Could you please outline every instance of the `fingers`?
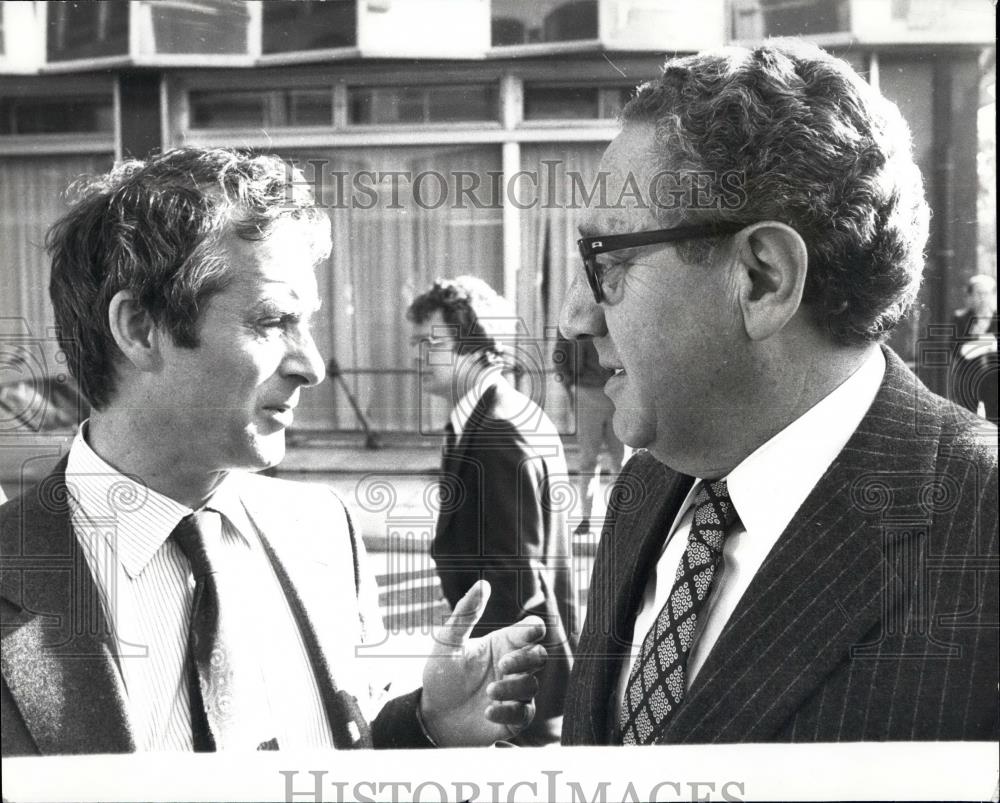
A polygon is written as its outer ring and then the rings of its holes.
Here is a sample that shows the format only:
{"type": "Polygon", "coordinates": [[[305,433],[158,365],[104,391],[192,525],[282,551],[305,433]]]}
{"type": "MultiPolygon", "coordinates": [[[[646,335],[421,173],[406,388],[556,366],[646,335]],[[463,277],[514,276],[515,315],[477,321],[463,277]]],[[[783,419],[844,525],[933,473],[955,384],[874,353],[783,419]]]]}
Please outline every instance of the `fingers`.
{"type": "Polygon", "coordinates": [[[547,655],[546,649],[540,644],[531,645],[505,654],[497,663],[498,670],[505,676],[520,673],[530,674],[541,670],[544,666],[547,655]]]}
{"type": "Polygon", "coordinates": [[[523,729],[529,725],[534,717],[535,707],[533,703],[508,702],[497,702],[489,705],[486,710],[486,717],[489,721],[509,727],[515,733],[523,729]]]}
{"type": "Polygon", "coordinates": [[[461,648],[482,615],[491,594],[490,582],[479,579],[457,603],[452,613],[444,624],[435,634],[435,638],[438,643],[455,648],[461,648]]]}
{"type": "Polygon", "coordinates": [[[486,689],[487,695],[495,702],[504,702],[508,701],[530,703],[540,687],[537,678],[532,674],[516,674],[518,675],[507,676],[500,680],[490,683],[486,689]]]}
{"type": "Polygon", "coordinates": [[[507,638],[512,649],[517,649],[540,642],[545,637],[546,631],[545,623],[540,617],[531,615],[507,627],[502,631],[507,638]]]}

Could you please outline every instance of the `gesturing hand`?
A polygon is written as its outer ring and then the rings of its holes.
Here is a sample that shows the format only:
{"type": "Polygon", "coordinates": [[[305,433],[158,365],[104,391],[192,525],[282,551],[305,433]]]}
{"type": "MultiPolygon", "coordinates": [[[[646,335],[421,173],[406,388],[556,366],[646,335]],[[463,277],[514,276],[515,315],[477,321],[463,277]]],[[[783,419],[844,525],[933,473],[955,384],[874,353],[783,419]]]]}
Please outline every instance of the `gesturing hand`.
{"type": "Polygon", "coordinates": [[[533,616],[477,639],[470,639],[469,635],[483,613],[490,595],[490,584],[480,579],[461,599],[442,629],[437,631],[435,647],[424,668],[421,714],[426,728],[438,746],[468,746],[487,745],[514,736],[530,723],[534,714],[533,698],[539,686],[534,674],[544,666],[546,651],[538,642],[545,636],[545,626],[541,619],[533,616]]]}

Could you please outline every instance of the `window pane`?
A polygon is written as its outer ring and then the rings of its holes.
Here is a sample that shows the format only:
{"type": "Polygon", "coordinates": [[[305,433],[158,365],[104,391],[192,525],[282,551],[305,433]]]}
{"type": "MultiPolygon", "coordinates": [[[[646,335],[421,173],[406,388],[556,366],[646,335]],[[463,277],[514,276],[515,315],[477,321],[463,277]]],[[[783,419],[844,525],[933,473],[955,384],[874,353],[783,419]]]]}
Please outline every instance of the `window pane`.
{"type": "MultiPolygon", "coordinates": [[[[328,261],[316,268],[323,311],[315,321],[314,334],[321,354],[336,358],[348,386],[376,431],[426,432],[444,425],[448,410],[421,390],[417,354],[408,342],[412,331],[405,314],[410,301],[429,288],[437,276],[477,275],[501,292],[503,288],[503,190],[500,146],[458,146],[348,148],[286,152],[281,155],[294,159],[313,188],[318,203],[328,210],[335,245],[328,261]]],[[[358,420],[339,382],[327,381],[304,392],[295,416],[297,428],[359,430],[358,420]]]]}
{"type": "Polygon", "coordinates": [[[88,98],[84,97],[62,98],[56,97],[32,98],[20,98],[0,99],[0,135],[13,135],[59,133],[111,132],[113,128],[113,106],[110,98],[88,98]]]}
{"type": "Polygon", "coordinates": [[[49,61],[58,61],[128,54],[129,5],[127,0],[107,0],[103,2],[51,2],[47,4],[47,57],[49,61]]]}
{"type": "Polygon", "coordinates": [[[148,7],[151,16],[153,42],[143,42],[141,47],[144,52],[182,54],[198,53],[207,54],[244,54],[248,52],[248,42],[247,38],[249,19],[246,3],[235,0],[184,0],[180,2],[168,0],[144,0],[144,5],[148,7]]]}
{"type": "Polygon", "coordinates": [[[350,120],[351,124],[391,124],[437,122],[485,121],[498,120],[498,95],[495,85],[439,85],[420,87],[357,87],[349,89],[349,102],[350,120]]]}
{"type": "Polygon", "coordinates": [[[260,92],[230,92],[194,92],[190,93],[191,127],[197,128],[264,127],[267,123],[266,111],[267,95],[260,92]]]}
{"type": "Polygon", "coordinates": [[[598,35],[598,0],[492,0],[492,44],[495,46],[596,39],[598,35]]]}
{"type": "Polygon", "coordinates": [[[285,118],[289,126],[331,126],[333,121],[333,108],[332,93],[330,89],[311,91],[291,91],[284,93],[285,104],[285,118]]]}
{"type": "Polygon", "coordinates": [[[273,53],[356,46],[357,17],[355,0],[269,0],[263,4],[263,14],[262,53],[273,53]]]}
{"type": "Polygon", "coordinates": [[[599,115],[599,94],[597,88],[581,87],[526,87],[524,99],[524,116],[526,120],[559,119],[596,119],[599,115]]]}
{"type": "Polygon", "coordinates": [[[733,4],[734,39],[756,39],[771,36],[791,36],[850,31],[850,13],[848,0],[752,0],[737,0],[733,4]]]}
{"type": "Polygon", "coordinates": [[[333,120],[332,88],[325,87],[313,90],[297,90],[283,89],[252,91],[198,91],[190,93],[191,128],[259,128],[301,126],[332,126],[333,120]]]}
{"type": "Polygon", "coordinates": [[[528,85],[524,93],[524,120],[600,119],[616,119],[621,110],[630,97],[633,87],[554,86],[528,85]]]}

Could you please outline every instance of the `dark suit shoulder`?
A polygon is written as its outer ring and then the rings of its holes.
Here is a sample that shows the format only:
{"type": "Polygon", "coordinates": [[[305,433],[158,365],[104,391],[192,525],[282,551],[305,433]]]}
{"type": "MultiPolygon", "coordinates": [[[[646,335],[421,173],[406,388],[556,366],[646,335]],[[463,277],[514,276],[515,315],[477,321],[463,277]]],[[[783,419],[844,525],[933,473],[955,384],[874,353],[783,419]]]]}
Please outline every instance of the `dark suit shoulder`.
{"type": "Polygon", "coordinates": [[[982,468],[997,470],[997,427],[988,420],[933,392],[914,376],[912,388],[915,404],[915,437],[920,438],[928,434],[927,429],[932,428],[933,434],[939,438],[939,456],[970,460],[982,468]]]}

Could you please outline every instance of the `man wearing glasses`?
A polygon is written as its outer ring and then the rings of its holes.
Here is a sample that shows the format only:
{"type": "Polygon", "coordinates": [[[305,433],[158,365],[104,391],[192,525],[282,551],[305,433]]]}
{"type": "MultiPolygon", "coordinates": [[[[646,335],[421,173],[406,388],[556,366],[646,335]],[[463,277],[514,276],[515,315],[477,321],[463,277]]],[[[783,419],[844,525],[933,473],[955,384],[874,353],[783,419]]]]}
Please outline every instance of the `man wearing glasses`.
{"type": "Polygon", "coordinates": [[[603,156],[609,203],[589,209],[581,226],[583,266],[564,304],[560,328],[570,338],[593,338],[602,364],[616,372],[604,389],[615,405],[614,430],[639,453],[620,475],[595,565],[588,611],[567,696],[563,744],[638,744],[695,742],[997,739],[997,671],[997,430],[928,391],[884,341],[917,297],[929,216],[905,124],[897,110],[843,63],[812,47],[786,44],[711,53],[667,61],[662,78],[644,85],[623,112],[623,129],[603,156]],[[733,174],[741,176],[741,203],[732,205],[733,174]]]}

